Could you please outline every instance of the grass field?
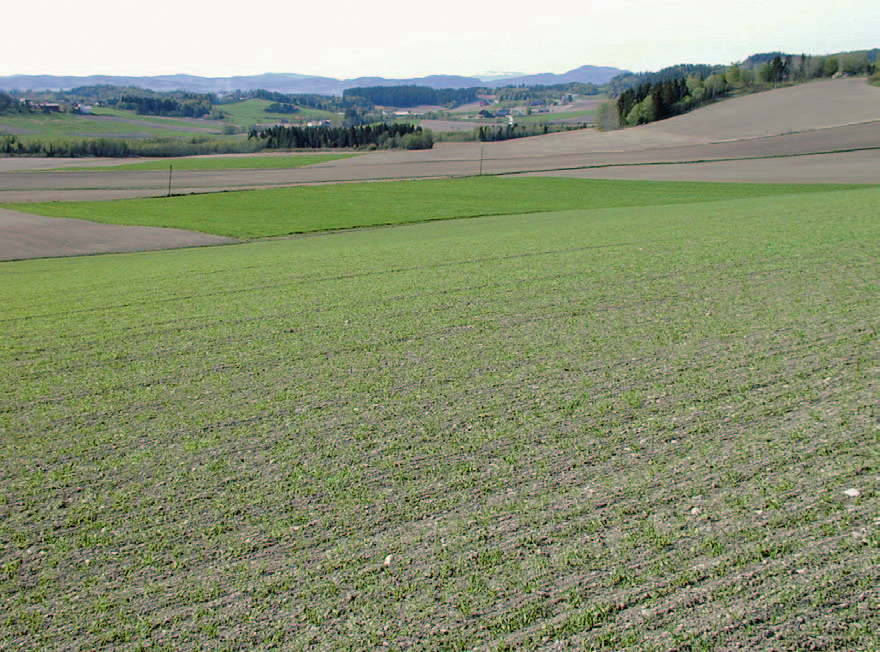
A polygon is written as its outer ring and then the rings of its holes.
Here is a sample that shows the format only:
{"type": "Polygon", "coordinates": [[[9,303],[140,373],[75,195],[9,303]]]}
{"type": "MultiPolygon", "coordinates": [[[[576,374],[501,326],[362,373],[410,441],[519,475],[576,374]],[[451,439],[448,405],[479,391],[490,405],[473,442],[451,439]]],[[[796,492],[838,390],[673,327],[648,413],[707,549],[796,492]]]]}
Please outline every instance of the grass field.
{"type": "Polygon", "coordinates": [[[10,129],[19,130],[23,139],[36,138],[130,137],[170,138],[181,138],[211,134],[219,134],[219,127],[194,120],[190,120],[141,116],[129,111],[102,109],[89,116],[62,113],[42,114],[6,115],[0,116],[0,133],[10,129]]]}
{"type": "Polygon", "coordinates": [[[544,113],[535,113],[531,115],[520,116],[516,116],[515,121],[518,123],[524,123],[528,124],[535,123],[549,123],[579,120],[586,124],[595,122],[595,110],[587,111],[575,111],[544,113]]]}
{"type": "MultiPolygon", "coordinates": [[[[776,649],[878,649],[880,546],[877,298],[878,188],[720,198],[700,203],[647,203],[632,195],[650,186],[617,186],[623,206],[507,215],[319,235],[206,249],[0,264],[0,477],[1,649],[167,650],[776,649]]],[[[534,194],[562,195],[536,183],[534,194]]]]}
{"type": "Polygon", "coordinates": [[[554,178],[508,178],[482,177],[473,178],[364,184],[340,184],[166,198],[93,202],[62,202],[7,204],[7,208],[46,216],[84,219],[105,223],[178,228],[238,238],[255,238],[341,229],[401,224],[435,220],[591,208],[633,207],[718,201],[733,198],[781,196],[861,187],[844,185],[692,183],[662,182],[612,181],[554,178]]]}
{"type": "Polygon", "coordinates": [[[126,120],[132,120],[141,123],[154,125],[158,127],[174,127],[180,130],[188,130],[195,131],[208,128],[216,130],[216,122],[207,122],[203,119],[193,118],[181,118],[138,114],[137,111],[117,109],[106,107],[101,107],[93,110],[92,116],[109,116],[126,120]]]}
{"type": "Polygon", "coordinates": [[[257,99],[251,99],[239,103],[223,105],[219,107],[222,112],[227,115],[229,121],[244,127],[249,127],[255,124],[270,124],[283,120],[296,121],[304,119],[308,121],[330,120],[338,123],[341,119],[338,114],[314,109],[303,108],[293,114],[271,113],[266,112],[266,108],[270,106],[272,101],[257,99]]]}

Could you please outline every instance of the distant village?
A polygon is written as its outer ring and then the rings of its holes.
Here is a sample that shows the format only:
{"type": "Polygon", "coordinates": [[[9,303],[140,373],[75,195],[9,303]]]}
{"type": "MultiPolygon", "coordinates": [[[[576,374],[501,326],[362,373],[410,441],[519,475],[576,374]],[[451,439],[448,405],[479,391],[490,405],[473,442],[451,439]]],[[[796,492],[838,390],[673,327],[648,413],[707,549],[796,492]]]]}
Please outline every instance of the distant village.
{"type": "MultiPolygon", "coordinates": [[[[29,110],[33,110],[42,111],[46,113],[60,113],[64,112],[64,108],[61,104],[50,102],[34,102],[27,98],[22,98],[18,101],[29,110]]],[[[70,107],[70,112],[78,114],[91,114],[94,108],[90,105],[74,102],[70,107]]]]}

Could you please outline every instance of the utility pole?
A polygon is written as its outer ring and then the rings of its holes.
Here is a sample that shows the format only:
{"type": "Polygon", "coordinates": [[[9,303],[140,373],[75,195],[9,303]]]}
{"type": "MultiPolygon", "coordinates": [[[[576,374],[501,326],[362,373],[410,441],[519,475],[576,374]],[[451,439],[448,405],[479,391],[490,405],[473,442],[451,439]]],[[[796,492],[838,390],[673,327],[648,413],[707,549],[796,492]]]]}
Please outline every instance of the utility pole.
{"type": "Polygon", "coordinates": [[[169,172],[168,193],[168,197],[171,197],[172,185],[172,175],[173,165],[169,165],[169,172]]]}

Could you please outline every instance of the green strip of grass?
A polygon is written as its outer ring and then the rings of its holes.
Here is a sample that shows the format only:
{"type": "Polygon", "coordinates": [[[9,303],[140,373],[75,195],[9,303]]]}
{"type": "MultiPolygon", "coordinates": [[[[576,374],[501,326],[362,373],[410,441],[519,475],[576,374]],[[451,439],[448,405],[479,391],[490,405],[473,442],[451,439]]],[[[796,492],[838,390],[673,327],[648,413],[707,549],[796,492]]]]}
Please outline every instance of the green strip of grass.
{"type": "Polygon", "coordinates": [[[164,198],[91,202],[8,204],[7,208],[47,216],[83,219],[103,223],[177,228],[237,238],[255,238],[324,231],[493,215],[525,214],[551,211],[696,203],[740,198],[795,194],[864,187],[836,185],[690,183],[592,180],[556,178],[504,178],[482,177],[451,180],[427,180],[385,183],[340,184],[164,198]]]}

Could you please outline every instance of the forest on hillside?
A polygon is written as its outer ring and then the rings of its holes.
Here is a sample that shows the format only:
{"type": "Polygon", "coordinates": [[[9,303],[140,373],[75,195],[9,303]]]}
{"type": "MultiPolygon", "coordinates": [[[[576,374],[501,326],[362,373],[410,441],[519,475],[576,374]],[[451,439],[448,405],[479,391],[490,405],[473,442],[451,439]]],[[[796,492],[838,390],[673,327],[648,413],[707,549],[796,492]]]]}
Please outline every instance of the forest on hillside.
{"type": "Polygon", "coordinates": [[[214,94],[200,94],[181,92],[165,95],[143,94],[138,95],[130,94],[125,94],[119,97],[114,104],[107,103],[119,109],[135,111],[138,115],[149,115],[171,117],[201,118],[211,114],[213,107],[219,102],[214,94]]]}
{"type": "Polygon", "coordinates": [[[451,89],[435,89],[423,86],[407,85],[399,86],[384,86],[351,88],[343,91],[343,100],[350,100],[354,98],[361,98],[373,105],[387,107],[408,108],[433,105],[451,108],[476,101],[481,91],[485,93],[486,89],[473,88],[451,89]]]}
{"type": "Polygon", "coordinates": [[[274,149],[374,148],[385,149],[395,148],[413,149],[431,149],[433,145],[433,136],[430,131],[408,124],[394,123],[384,124],[343,127],[302,127],[278,125],[260,130],[252,130],[249,135],[249,140],[254,140],[260,143],[260,148],[274,149]]]}
{"type": "Polygon", "coordinates": [[[729,66],[678,65],[655,72],[619,76],[608,82],[609,95],[617,99],[601,108],[598,123],[605,128],[616,128],[644,124],[673,117],[717,100],[736,92],[742,93],[825,78],[875,74],[877,50],[827,56],[793,55],[776,52],[753,55],[744,61],[729,66]]]}

